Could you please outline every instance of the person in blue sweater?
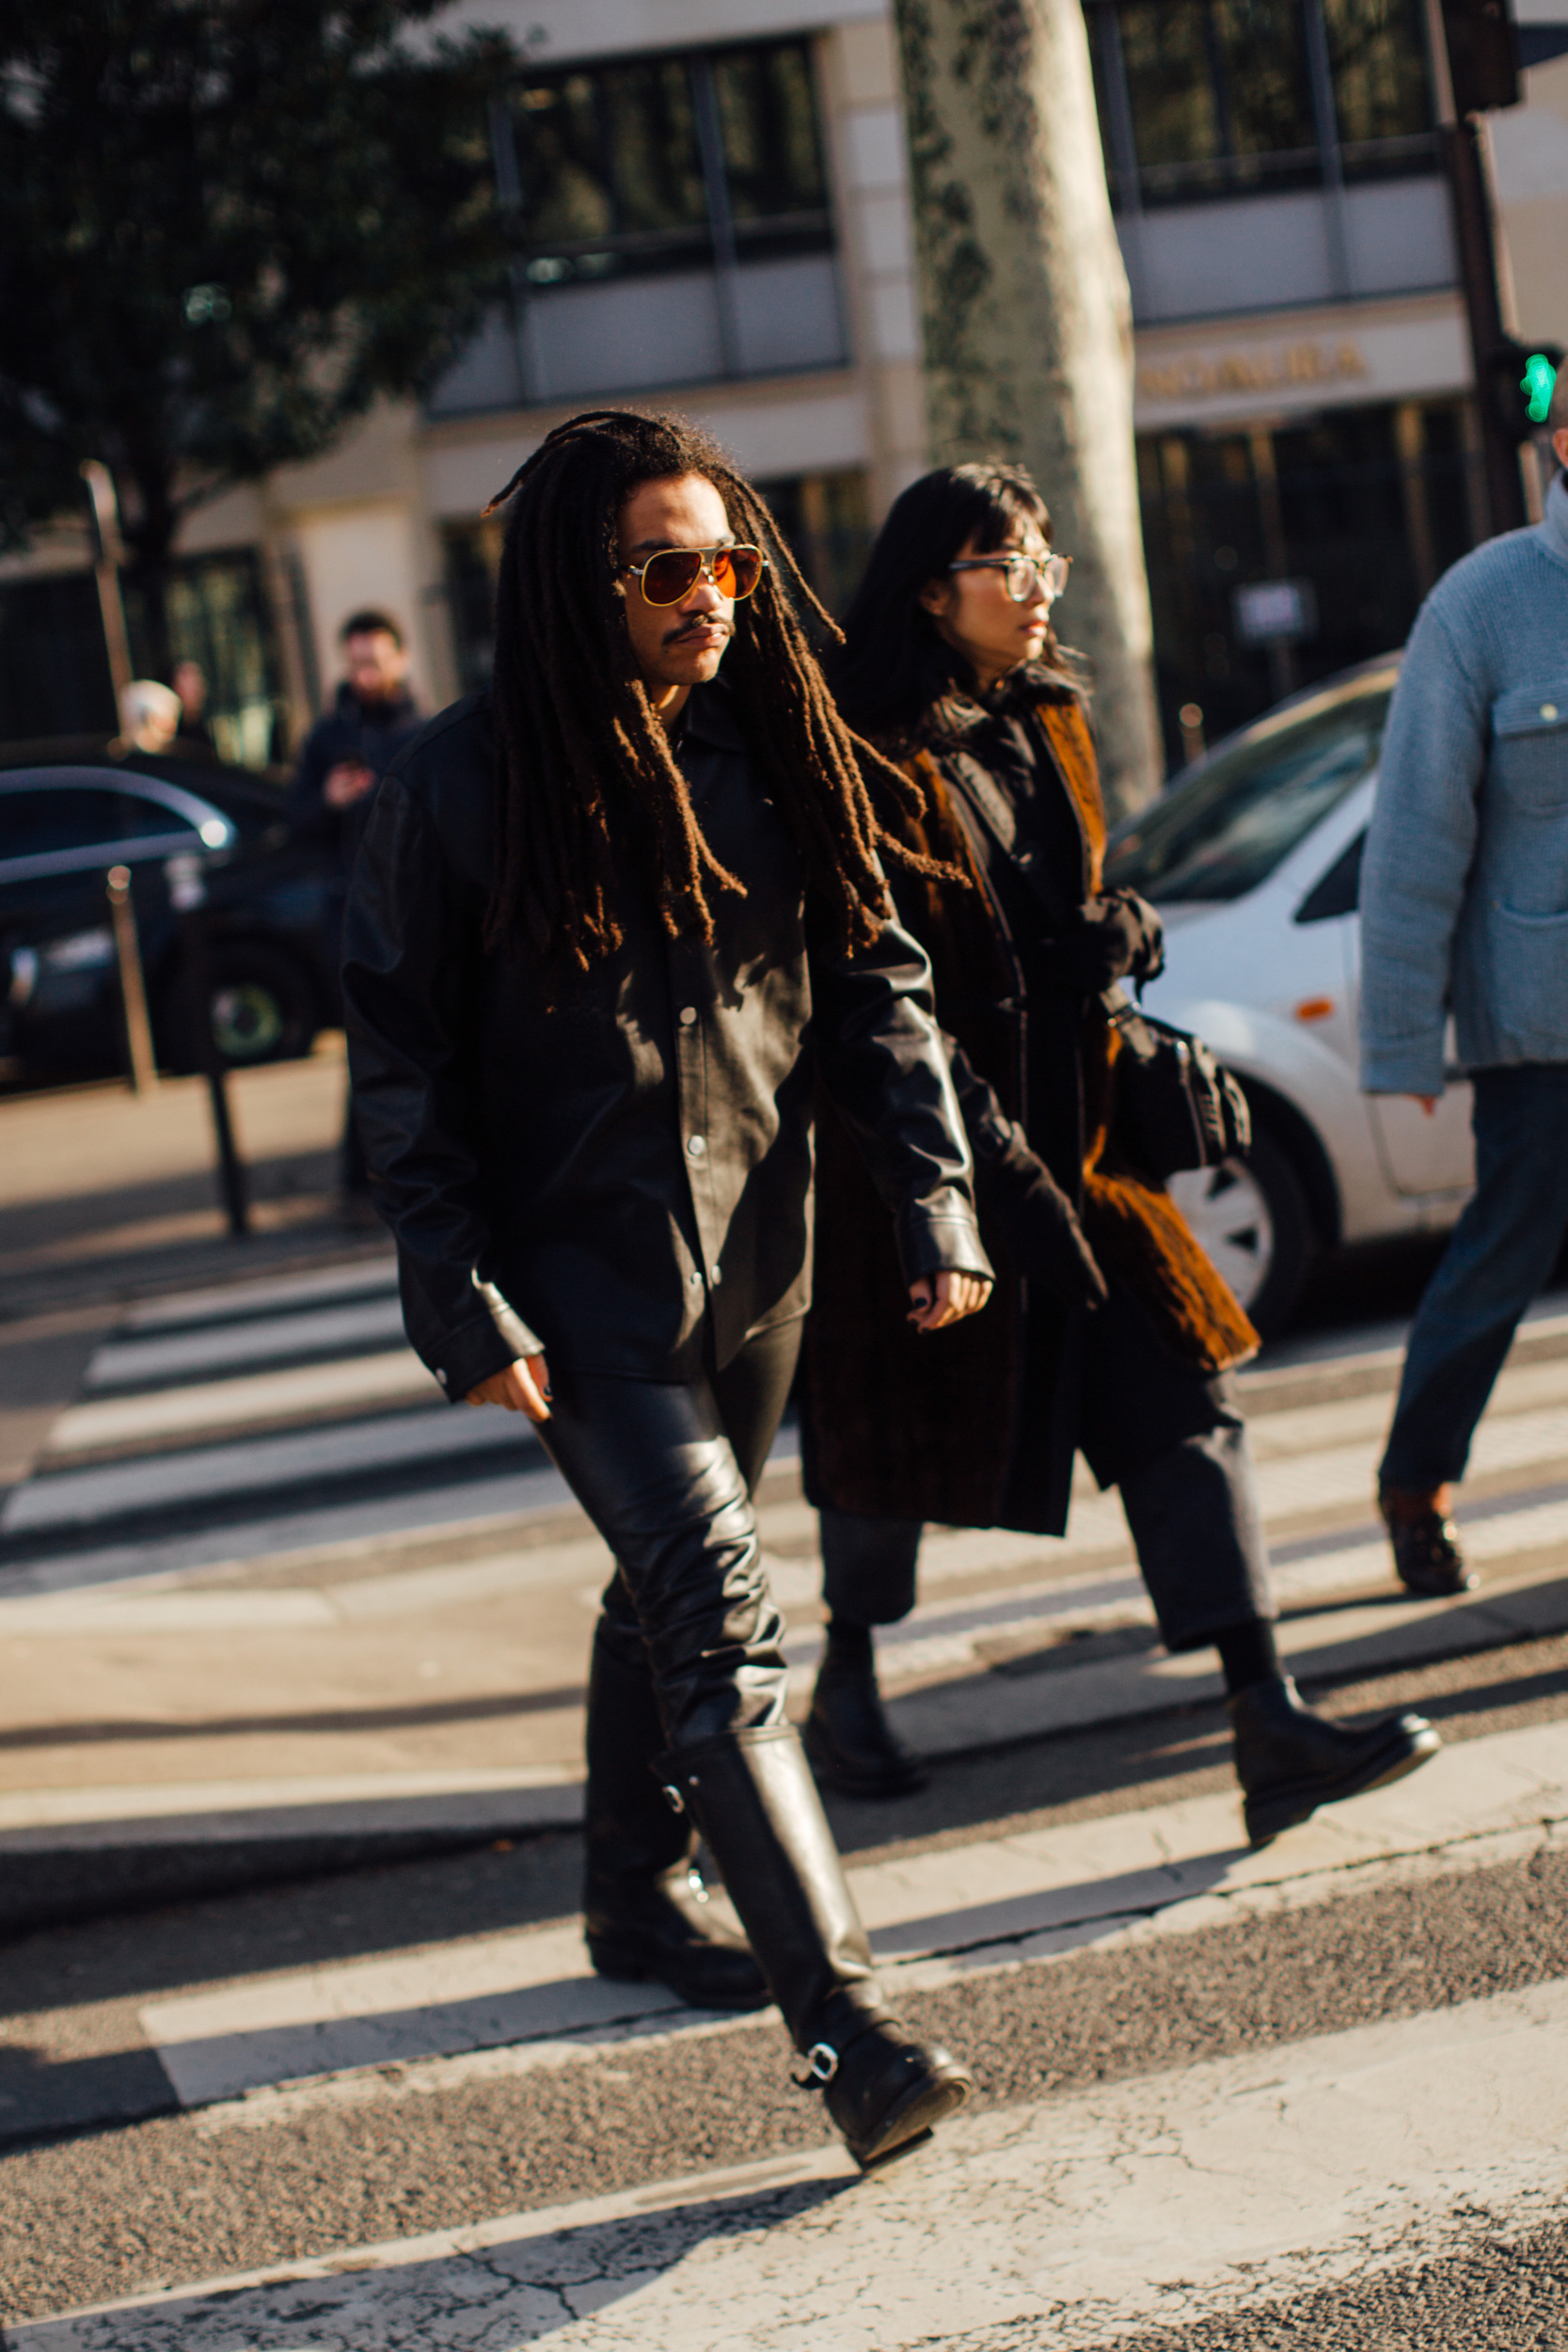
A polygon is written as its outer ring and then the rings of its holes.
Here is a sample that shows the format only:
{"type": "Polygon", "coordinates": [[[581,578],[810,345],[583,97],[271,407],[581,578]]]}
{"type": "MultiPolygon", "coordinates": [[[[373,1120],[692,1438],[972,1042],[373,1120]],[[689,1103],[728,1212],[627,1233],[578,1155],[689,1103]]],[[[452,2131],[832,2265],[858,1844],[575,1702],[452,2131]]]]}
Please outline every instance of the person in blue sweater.
{"type": "MultiPolygon", "coordinates": [[[[1417,1595],[1454,1594],[1473,1586],[1450,1518],[1453,1484],[1463,1476],[1475,1431],[1526,1308],[1549,1280],[1568,1231],[1568,485],[1557,475],[1541,523],[1492,539],[1449,570],[1423,604],[1409,643],[1389,717],[1362,875],[1362,1086],[1368,1093],[1410,1095],[1430,1112],[1446,1087],[1445,1027],[1452,1016],[1460,1068],[1472,1080],[1477,1186],[1418,1309],[1378,1486],[1399,1579],[1417,1595]]],[[[1568,468],[1568,400],[1560,393],[1552,409],[1554,453],[1568,468]]]]}

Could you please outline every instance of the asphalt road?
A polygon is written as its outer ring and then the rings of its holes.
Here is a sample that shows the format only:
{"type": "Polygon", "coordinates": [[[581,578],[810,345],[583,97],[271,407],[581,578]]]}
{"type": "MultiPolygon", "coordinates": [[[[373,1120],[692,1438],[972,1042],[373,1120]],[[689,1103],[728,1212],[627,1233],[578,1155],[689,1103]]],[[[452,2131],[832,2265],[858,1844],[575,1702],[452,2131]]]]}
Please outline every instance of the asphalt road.
{"type": "MultiPolygon", "coordinates": [[[[428,2039],[428,2057],[345,2065],[331,2058],[333,2019],[374,2005],[415,2036],[435,1974],[553,1936],[574,1968],[580,1840],[563,1830],[39,1931],[0,1948],[0,2344],[24,2352],[423,2352],[434,2343],[496,2352],[547,2339],[562,2352],[707,2352],[697,2312],[739,2352],[1245,2352],[1568,2344],[1558,2118],[1568,2083],[1568,1743],[1559,1805],[1532,1806],[1515,1745],[1560,1724],[1568,1696],[1568,1632],[1315,1686],[1310,1695],[1348,1718],[1417,1704],[1442,1730],[1450,1799],[1472,1777],[1525,1788],[1510,1836],[1444,1830],[1421,1851],[1421,1778],[1403,1785],[1415,1836],[1367,1836],[1365,1867],[1325,1867],[1280,1840],[1278,1884],[1205,1908],[1201,1890],[1163,1923],[1144,1898],[1046,1952],[995,1938],[967,1960],[900,1979],[901,2012],[970,2060],[979,2090],[971,2113],[879,2185],[843,2179],[817,2102],[790,2088],[778,2020],[637,2020],[519,2044],[428,2039]],[[1518,2164],[1486,2037],[1541,2055],[1540,2115],[1520,2116],[1518,2164]],[[238,2094],[193,2093],[205,2051],[264,2045],[270,2032],[283,2054],[238,2094]],[[911,2322],[870,2276],[883,2207],[890,2257],[930,2293],[911,2322]],[[1014,2310],[979,2308],[994,2278],[1011,2290],[1021,2244],[1059,2266],[1014,2310]],[[1016,2243],[991,2257],[980,2229],[1016,2207],[1016,2243]],[[52,2325],[52,2316],[140,2296],[171,2298],[52,2325]],[[1305,2118],[1284,2155],[1268,2139],[1277,2111],[1305,2118]],[[1173,2122],[1190,2106],[1211,2139],[1187,2151],[1173,2122]],[[1251,2212],[1274,2167],[1285,2219],[1251,2212]],[[300,2063],[300,2036],[317,2032],[326,2056],[300,2063]],[[943,2273],[979,2263],[974,2294],[943,2273]]],[[[953,1875],[955,1906],[981,1904],[1002,1860],[1065,1839],[1114,1902],[1130,1835],[1178,1851],[1181,1825],[1235,1814],[1224,1709],[1202,1703],[945,1756],[927,1791],[894,1807],[835,1803],[834,1830],[857,1870],[953,1875]]],[[[1326,1339],[1359,1311],[1398,1311],[1415,1259],[1376,1297],[1320,1295],[1312,1317],[1326,1339]]],[[[1189,1837],[1184,1852],[1222,1848],[1232,1828],[1189,1837]]]]}
{"type": "MultiPolygon", "coordinates": [[[[578,1865],[577,1838],[559,1835],[497,1852],[452,1856],[36,1935],[5,1955],[10,2058],[0,2083],[20,2107],[36,2066],[74,2083],[82,2127],[36,2125],[0,2159],[0,2269],[8,2321],[465,2224],[819,2146],[825,2135],[816,2104],[788,2087],[782,2030],[770,2017],[686,2038],[588,2045],[524,2073],[468,2061],[274,2094],[191,2113],[148,2112],[170,2102],[150,2052],[135,2050],[134,2011],[150,1995],[568,1916],[578,1865]]],[[[1499,1864],[1368,1888],[1182,1935],[1000,1969],[905,1998],[911,2019],[964,2051],[989,2109],[1045,2099],[1481,2000],[1568,1977],[1568,1853],[1548,1847],[1499,1864]]],[[[1213,1709],[949,1766],[894,1846],[875,1807],[839,1808],[846,1845],[864,1856],[958,1849],[985,1836],[1225,1791],[1228,1776],[1213,1709]]],[[[1146,2345],[1561,2344],[1560,2235],[1553,2226],[1510,2240],[1493,2228],[1441,2260],[1246,2315],[1228,2329],[1148,2336],[1146,2345]]],[[[1568,1641],[1557,1638],[1333,1692],[1335,1712],[1423,1702],[1453,1743],[1561,1715],[1568,1641]]]]}

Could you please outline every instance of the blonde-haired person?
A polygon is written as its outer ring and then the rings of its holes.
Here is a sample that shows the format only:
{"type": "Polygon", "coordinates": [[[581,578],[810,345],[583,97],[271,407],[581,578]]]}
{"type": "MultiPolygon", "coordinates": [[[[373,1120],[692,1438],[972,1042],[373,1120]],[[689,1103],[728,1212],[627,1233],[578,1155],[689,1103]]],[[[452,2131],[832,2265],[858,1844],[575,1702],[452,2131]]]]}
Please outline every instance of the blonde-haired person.
{"type": "Polygon", "coordinates": [[[120,748],[150,755],[165,753],[175,740],[182,715],[182,700],[172,689],[153,679],[135,679],[127,684],[119,692],[120,748]]]}

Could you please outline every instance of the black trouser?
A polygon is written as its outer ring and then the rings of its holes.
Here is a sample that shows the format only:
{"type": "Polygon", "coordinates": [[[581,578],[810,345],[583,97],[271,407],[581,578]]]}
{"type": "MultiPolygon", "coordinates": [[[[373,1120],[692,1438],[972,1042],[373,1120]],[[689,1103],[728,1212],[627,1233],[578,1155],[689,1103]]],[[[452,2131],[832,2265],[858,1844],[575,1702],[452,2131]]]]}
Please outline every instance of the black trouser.
{"type": "MultiPolygon", "coordinates": [[[[1082,1351],[1077,1440],[1101,1486],[1117,1485],[1140,1567],[1166,1647],[1178,1652],[1204,1646],[1221,1630],[1270,1620],[1276,1614],[1255,1479],[1244,1427],[1227,1382],[1209,1377],[1164,1347],[1146,1313],[1118,1283],[1106,1306],[1085,1321],[1082,1351]]],[[[914,1607],[921,1521],[866,1518],[824,1509],[821,1518],[825,1598],[832,1615],[865,1626],[895,1623],[914,1607]]]]}
{"type": "Polygon", "coordinates": [[[784,1409],[800,1343],[798,1319],[758,1334],[727,1367],[686,1385],[570,1372],[554,1375],[551,1418],[540,1432],[547,1450],[616,1558],[616,1571],[605,1592],[595,1640],[625,1677],[650,1681],[665,1746],[686,1748],[725,1732],[783,1721],[786,1683],[783,1620],[768,1589],[751,1500],[784,1409]]]}

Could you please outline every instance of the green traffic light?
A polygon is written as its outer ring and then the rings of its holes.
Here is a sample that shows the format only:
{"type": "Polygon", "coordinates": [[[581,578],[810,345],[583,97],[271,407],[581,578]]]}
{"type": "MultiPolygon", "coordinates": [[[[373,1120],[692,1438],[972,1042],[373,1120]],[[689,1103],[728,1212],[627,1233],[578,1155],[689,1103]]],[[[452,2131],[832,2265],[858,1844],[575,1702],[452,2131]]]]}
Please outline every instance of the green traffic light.
{"type": "Polygon", "coordinates": [[[1532,422],[1539,424],[1546,421],[1559,372],[1543,354],[1537,353],[1528,358],[1519,388],[1528,394],[1528,412],[1532,422]]]}

